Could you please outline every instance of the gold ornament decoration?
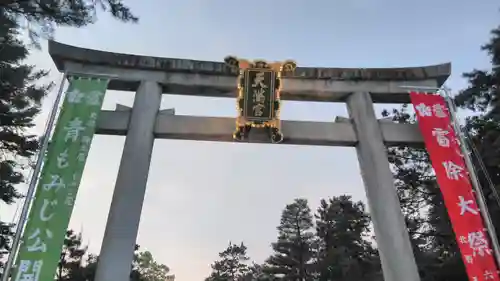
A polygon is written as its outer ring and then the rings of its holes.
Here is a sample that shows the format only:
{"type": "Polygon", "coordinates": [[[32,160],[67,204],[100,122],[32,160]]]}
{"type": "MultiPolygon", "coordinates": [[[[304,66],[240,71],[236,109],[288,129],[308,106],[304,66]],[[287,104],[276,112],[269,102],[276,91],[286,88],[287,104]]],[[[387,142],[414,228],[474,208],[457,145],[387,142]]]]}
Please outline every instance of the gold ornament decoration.
{"type": "Polygon", "coordinates": [[[277,62],[269,63],[263,60],[258,60],[250,61],[232,56],[228,56],[224,60],[228,66],[238,71],[237,85],[238,93],[236,105],[236,109],[238,114],[236,118],[236,129],[233,134],[233,138],[238,141],[242,141],[248,138],[251,128],[267,129],[272,143],[279,143],[283,141],[283,135],[281,132],[280,109],[280,92],[282,88],[282,73],[295,71],[297,65],[294,61],[288,60],[281,62],[277,62]]]}

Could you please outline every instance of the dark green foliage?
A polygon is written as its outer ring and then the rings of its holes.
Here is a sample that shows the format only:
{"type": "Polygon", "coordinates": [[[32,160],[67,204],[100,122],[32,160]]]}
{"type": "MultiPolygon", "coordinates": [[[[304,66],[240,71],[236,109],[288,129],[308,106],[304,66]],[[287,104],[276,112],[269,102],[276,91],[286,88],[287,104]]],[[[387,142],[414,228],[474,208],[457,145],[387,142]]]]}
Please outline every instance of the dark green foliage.
{"type": "Polygon", "coordinates": [[[88,265],[93,263],[94,257],[86,255],[88,247],[83,245],[82,239],[82,235],[78,234],[71,230],[67,230],[66,235],[61,254],[61,257],[56,275],[56,281],[79,281],[92,280],[91,277],[93,277],[95,268],[88,265]]]}
{"type": "Polygon", "coordinates": [[[233,244],[230,242],[228,247],[223,251],[219,253],[220,259],[216,261],[211,265],[212,269],[212,272],[209,277],[205,278],[205,281],[274,281],[278,279],[266,272],[265,266],[253,263],[249,266],[249,258],[246,253],[247,249],[243,242],[239,245],[233,244]]]}
{"type": "Polygon", "coordinates": [[[219,253],[220,259],[216,261],[211,265],[212,269],[212,274],[204,281],[219,281],[236,280],[240,281],[248,279],[250,273],[250,269],[247,263],[249,259],[246,252],[248,248],[242,243],[239,245],[233,244],[230,242],[227,248],[223,251],[219,253]]]}
{"type": "MultiPolygon", "coordinates": [[[[34,126],[34,118],[39,113],[41,101],[52,85],[42,86],[33,84],[39,79],[44,76],[46,72],[35,71],[33,66],[22,64],[29,52],[18,38],[18,24],[0,8],[0,200],[6,204],[11,204],[17,199],[22,197],[16,188],[18,184],[26,182],[22,173],[29,165],[29,159],[34,156],[38,148],[38,140],[36,136],[28,133],[28,130],[34,126]]],[[[0,259],[10,251],[10,247],[12,235],[12,225],[0,221],[0,259]]]]}
{"type": "MultiPolygon", "coordinates": [[[[175,277],[172,275],[168,275],[170,269],[166,265],[158,263],[154,258],[151,252],[147,251],[139,252],[134,253],[134,260],[132,268],[132,281],[136,280],[139,281],[166,281],[170,277],[175,277]]],[[[137,251],[139,248],[137,245],[137,251]]]]}
{"type": "Polygon", "coordinates": [[[292,203],[287,205],[283,211],[281,217],[280,225],[277,227],[278,231],[278,241],[272,244],[272,248],[274,253],[266,262],[265,271],[268,273],[284,280],[309,280],[313,275],[314,237],[313,226],[313,218],[310,208],[306,199],[297,199],[292,203]]]}
{"type": "Polygon", "coordinates": [[[318,273],[318,279],[321,281],[344,280],[362,280],[367,279],[374,280],[373,277],[380,272],[380,267],[376,251],[373,247],[366,239],[369,233],[370,219],[369,215],[365,212],[365,208],[363,202],[353,202],[350,196],[343,195],[338,197],[334,197],[327,200],[322,199],[316,215],[316,234],[318,241],[318,251],[316,255],[316,269],[318,273]]]}
{"type": "Polygon", "coordinates": [[[469,83],[468,88],[462,91],[456,96],[455,101],[458,106],[474,111],[479,112],[483,114],[482,118],[494,120],[498,122],[500,119],[500,88],[499,90],[500,81],[500,26],[490,32],[492,36],[489,42],[481,47],[482,50],[487,52],[491,58],[492,68],[491,70],[479,70],[475,69],[468,73],[463,74],[463,77],[467,79],[469,83]]]}
{"type": "MultiPolygon", "coordinates": [[[[0,223],[0,259],[8,254],[10,252],[11,248],[11,241],[14,234],[13,230],[13,226],[14,225],[1,222],[0,223]]],[[[5,265],[4,261],[0,260],[0,272],[2,272],[5,265]]]]}
{"type": "MultiPolygon", "coordinates": [[[[94,280],[97,267],[98,257],[99,256],[87,253],[88,247],[82,242],[82,235],[78,234],[68,229],[61,254],[61,258],[56,275],[55,281],[85,281],[94,280]]],[[[134,253],[134,260],[131,266],[130,281],[165,281],[169,271],[168,267],[155,261],[151,253],[147,251],[143,252],[139,252],[139,245],[136,245],[134,253]]]]}
{"type": "Polygon", "coordinates": [[[138,18],[132,14],[129,8],[123,4],[123,0],[41,0],[2,0],[0,3],[0,9],[4,11],[8,14],[18,19],[26,19],[28,23],[28,28],[30,35],[34,43],[38,43],[38,39],[40,35],[51,36],[55,26],[61,26],[82,27],[97,22],[96,14],[99,9],[110,12],[113,17],[124,22],[137,22],[138,18]]]}
{"type": "Polygon", "coordinates": [[[16,23],[4,13],[0,12],[0,38],[4,38],[0,43],[0,160],[0,196],[3,202],[9,204],[22,196],[15,190],[15,185],[23,182],[24,178],[21,172],[26,166],[28,158],[34,156],[38,148],[38,140],[36,136],[28,134],[27,130],[34,126],[34,118],[39,113],[41,101],[51,86],[38,86],[33,84],[47,73],[34,71],[33,66],[21,64],[29,53],[22,43],[17,39],[18,33],[16,23]]]}
{"type": "Polygon", "coordinates": [[[249,271],[248,273],[243,279],[243,281],[274,281],[278,279],[268,273],[267,274],[264,266],[254,263],[249,267],[249,271]]]}
{"type": "Polygon", "coordinates": [[[314,229],[313,216],[306,199],[298,199],[284,208],[278,228],[278,241],[272,244],[273,254],[261,265],[255,263],[248,265],[249,258],[246,254],[246,247],[242,244],[238,246],[230,243],[228,248],[219,254],[220,259],[212,264],[213,271],[206,281],[275,281],[279,280],[294,281],[320,281],[363,280],[378,281],[382,278],[379,260],[375,249],[368,240],[370,219],[362,202],[353,202],[350,196],[340,196],[322,200],[316,214],[316,229],[314,229]]]}

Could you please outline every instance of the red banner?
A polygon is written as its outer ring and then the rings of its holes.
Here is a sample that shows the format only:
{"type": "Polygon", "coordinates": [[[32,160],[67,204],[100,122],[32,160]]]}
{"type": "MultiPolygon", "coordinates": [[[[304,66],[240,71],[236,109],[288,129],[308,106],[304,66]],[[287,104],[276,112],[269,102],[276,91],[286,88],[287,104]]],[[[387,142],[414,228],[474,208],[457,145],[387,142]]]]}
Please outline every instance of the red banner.
{"type": "Polygon", "coordinates": [[[487,281],[500,280],[492,250],[489,245],[489,240],[476,200],[461,151],[460,146],[453,127],[448,109],[444,98],[439,95],[410,92],[411,100],[417,114],[418,123],[437,178],[444,200],[457,240],[470,281],[487,281]]]}

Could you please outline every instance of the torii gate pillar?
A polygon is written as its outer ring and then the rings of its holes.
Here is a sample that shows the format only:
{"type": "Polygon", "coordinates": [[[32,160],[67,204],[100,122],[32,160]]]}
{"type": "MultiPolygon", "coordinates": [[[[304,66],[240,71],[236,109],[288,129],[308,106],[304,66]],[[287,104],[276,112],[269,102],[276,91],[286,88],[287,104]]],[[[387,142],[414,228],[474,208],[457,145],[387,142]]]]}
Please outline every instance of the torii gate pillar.
{"type": "Polygon", "coordinates": [[[136,242],[149,171],[154,142],[154,128],[161,101],[161,89],[158,83],[151,81],[141,81],[135,96],[129,120],[128,129],[116,182],[101,249],[95,280],[121,280],[126,281],[130,279],[130,268],[133,258],[133,254],[136,242]]]}
{"type": "Polygon", "coordinates": [[[368,205],[373,224],[384,276],[385,281],[420,281],[419,275],[401,208],[394,182],[393,176],[389,166],[387,153],[379,123],[376,118],[370,94],[362,92],[351,93],[347,100],[348,111],[353,123],[358,140],[356,147],[360,168],[368,201],[368,205]]]}

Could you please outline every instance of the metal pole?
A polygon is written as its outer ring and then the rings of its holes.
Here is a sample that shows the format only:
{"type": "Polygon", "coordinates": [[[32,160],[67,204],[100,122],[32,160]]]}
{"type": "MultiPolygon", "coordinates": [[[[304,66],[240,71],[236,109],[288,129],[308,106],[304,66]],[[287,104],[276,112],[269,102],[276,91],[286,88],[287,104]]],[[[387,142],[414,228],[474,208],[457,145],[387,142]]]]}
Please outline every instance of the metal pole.
{"type": "Polygon", "coordinates": [[[36,189],[37,180],[42,166],[45,154],[47,150],[50,138],[50,134],[54,126],[59,104],[63,95],[64,86],[67,75],[68,74],[64,73],[62,79],[57,95],[48,120],[41,147],[38,153],[36,164],[33,170],[33,175],[32,175],[26,197],[19,220],[17,224],[12,247],[6,264],[4,270],[1,281],[8,281],[15,259],[18,250],[20,246],[22,232],[28,216],[28,212],[36,189]]]}
{"type": "Polygon", "coordinates": [[[418,86],[406,85],[402,85],[404,86],[399,86],[399,88],[408,89],[408,91],[413,90],[429,90],[435,92],[440,90],[441,88],[425,86],[418,86]]]}
{"type": "Polygon", "coordinates": [[[462,153],[465,160],[465,163],[469,173],[473,189],[475,191],[480,211],[485,222],[487,230],[488,231],[493,248],[495,258],[498,266],[500,267],[500,246],[499,242],[497,238],[496,231],[491,218],[488,211],[486,201],[483,194],[480,182],[478,178],[465,142],[465,137],[463,133],[456,117],[455,110],[455,106],[451,97],[445,88],[444,93],[446,94],[445,98],[448,104],[450,114],[454,128],[458,137],[462,153]]]}

